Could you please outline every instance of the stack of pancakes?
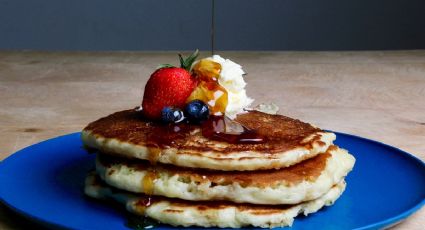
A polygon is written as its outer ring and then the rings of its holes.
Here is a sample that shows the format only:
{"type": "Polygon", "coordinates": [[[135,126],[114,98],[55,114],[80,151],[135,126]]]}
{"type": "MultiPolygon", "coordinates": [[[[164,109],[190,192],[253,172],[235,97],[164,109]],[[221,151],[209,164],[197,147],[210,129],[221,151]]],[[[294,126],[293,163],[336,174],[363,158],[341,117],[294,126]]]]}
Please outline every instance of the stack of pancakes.
{"type": "Polygon", "coordinates": [[[348,152],[334,145],[335,134],[324,131],[307,123],[280,115],[272,115],[256,111],[252,111],[238,115],[235,121],[264,138],[264,142],[256,143],[230,142],[209,138],[202,134],[202,126],[190,124],[165,125],[144,119],[140,112],[135,110],[127,110],[112,114],[89,124],[82,132],[82,138],[85,146],[97,150],[96,171],[87,176],[85,192],[89,196],[100,199],[112,199],[124,204],[127,210],[133,213],[175,226],[232,227],[254,226],[259,227],[271,227],[292,225],[294,218],[301,213],[305,215],[316,212],[321,208],[332,204],[339,198],[346,186],[344,179],[353,167],[355,160],[348,152]]]}

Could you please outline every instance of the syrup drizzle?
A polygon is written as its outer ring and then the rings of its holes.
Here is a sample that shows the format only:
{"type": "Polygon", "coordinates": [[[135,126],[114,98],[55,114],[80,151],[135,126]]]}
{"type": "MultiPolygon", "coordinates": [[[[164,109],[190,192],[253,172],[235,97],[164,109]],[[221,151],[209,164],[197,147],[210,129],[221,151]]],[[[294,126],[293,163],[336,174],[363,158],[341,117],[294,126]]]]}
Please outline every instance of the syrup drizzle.
{"type": "MultiPolygon", "coordinates": [[[[185,138],[195,127],[191,125],[185,123],[173,124],[163,124],[155,122],[150,123],[151,129],[148,134],[147,139],[147,144],[150,149],[160,149],[163,147],[169,146],[175,143],[179,139],[185,138]]],[[[155,150],[152,152],[156,152],[155,150]]]]}
{"type": "Polygon", "coordinates": [[[141,213],[144,213],[147,207],[148,208],[151,204],[152,206],[153,200],[154,199],[152,196],[154,192],[154,183],[155,181],[158,177],[157,173],[154,169],[146,172],[141,182],[142,184],[143,191],[146,195],[147,197],[137,202],[136,206],[137,210],[141,213]]]}
{"type": "Polygon", "coordinates": [[[160,148],[156,146],[154,147],[148,147],[148,158],[149,162],[153,165],[155,165],[159,159],[161,155],[161,151],[162,152],[160,148]]]}
{"type": "Polygon", "coordinates": [[[219,141],[223,141],[234,144],[257,144],[265,142],[266,138],[254,130],[249,129],[241,124],[224,116],[211,116],[207,121],[202,124],[202,132],[203,136],[210,139],[219,141]]]}
{"type": "Polygon", "coordinates": [[[157,162],[161,155],[162,149],[166,148],[174,144],[179,140],[184,139],[196,128],[200,127],[203,136],[211,140],[222,141],[234,144],[257,144],[267,142],[267,138],[256,131],[248,128],[236,121],[224,116],[210,116],[208,120],[204,122],[199,126],[198,125],[182,123],[178,124],[171,124],[163,125],[165,124],[152,123],[153,130],[150,133],[148,137],[148,159],[153,166],[157,162]]]}
{"type": "Polygon", "coordinates": [[[135,207],[139,213],[145,213],[145,211],[148,207],[152,205],[154,201],[155,201],[153,197],[149,196],[146,197],[141,199],[137,201],[136,205],[135,203],[135,207]]]}
{"type": "MultiPolygon", "coordinates": [[[[151,171],[147,171],[147,172],[143,178],[142,180],[142,184],[143,190],[145,194],[150,196],[153,195],[154,189],[154,183],[158,176],[155,170],[149,170],[151,171]]],[[[149,203],[150,205],[150,202],[149,203]]]]}
{"type": "Polygon", "coordinates": [[[175,145],[178,149],[178,142],[181,140],[185,140],[191,133],[191,132],[197,128],[201,128],[201,132],[204,137],[212,140],[221,141],[234,144],[257,144],[264,143],[268,138],[254,130],[250,129],[240,123],[225,116],[210,116],[208,120],[199,125],[183,123],[175,124],[162,124],[154,122],[150,123],[151,130],[148,134],[147,139],[148,159],[152,165],[156,164],[161,156],[162,150],[175,145]]]}
{"type": "Polygon", "coordinates": [[[189,125],[184,123],[178,124],[162,124],[153,122],[150,124],[151,128],[148,134],[147,139],[148,159],[152,165],[156,164],[161,156],[163,149],[168,147],[172,145],[177,141],[186,137],[194,127],[189,126],[189,125]]]}
{"type": "Polygon", "coordinates": [[[220,74],[222,68],[220,64],[211,60],[202,59],[194,66],[192,70],[199,80],[198,85],[192,93],[187,100],[189,102],[196,99],[201,100],[207,104],[209,108],[211,114],[216,115],[223,115],[228,104],[228,92],[224,87],[220,85],[218,81],[220,74]]]}
{"type": "Polygon", "coordinates": [[[217,81],[201,81],[198,86],[198,87],[202,89],[203,97],[199,98],[204,101],[205,101],[208,106],[209,106],[210,112],[211,114],[216,115],[223,115],[225,112],[226,108],[228,104],[228,94],[226,90],[223,86],[219,85],[217,81]]]}

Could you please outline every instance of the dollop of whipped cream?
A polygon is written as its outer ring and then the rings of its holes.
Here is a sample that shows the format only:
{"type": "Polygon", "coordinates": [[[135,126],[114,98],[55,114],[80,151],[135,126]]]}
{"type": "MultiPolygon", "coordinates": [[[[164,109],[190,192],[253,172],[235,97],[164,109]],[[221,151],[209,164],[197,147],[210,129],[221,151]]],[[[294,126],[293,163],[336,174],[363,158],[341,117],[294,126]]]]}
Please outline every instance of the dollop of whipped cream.
{"type": "Polygon", "coordinates": [[[220,76],[218,80],[219,84],[225,88],[228,94],[228,104],[225,113],[229,118],[234,119],[238,113],[244,112],[244,108],[248,107],[254,100],[248,97],[245,89],[246,83],[243,77],[245,73],[240,65],[228,59],[225,59],[218,55],[214,55],[211,57],[205,58],[221,64],[221,69],[220,76]]]}

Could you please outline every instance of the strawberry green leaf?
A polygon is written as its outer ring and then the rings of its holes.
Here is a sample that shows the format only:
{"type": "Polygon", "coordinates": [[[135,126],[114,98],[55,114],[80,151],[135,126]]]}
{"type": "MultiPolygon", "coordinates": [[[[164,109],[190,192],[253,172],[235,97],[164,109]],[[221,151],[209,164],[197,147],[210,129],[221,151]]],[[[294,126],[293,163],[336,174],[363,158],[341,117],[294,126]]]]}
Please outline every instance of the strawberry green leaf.
{"type": "Polygon", "coordinates": [[[185,66],[185,60],[182,56],[181,54],[178,54],[180,62],[180,67],[186,69],[185,66]]]}
{"type": "Polygon", "coordinates": [[[185,60],[180,53],[179,56],[181,68],[183,68],[189,71],[193,63],[199,55],[199,51],[198,49],[187,58],[185,60]]]}
{"type": "Polygon", "coordinates": [[[160,64],[156,69],[166,68],[175,67],[174,65],[170,64],[160,64]]]}

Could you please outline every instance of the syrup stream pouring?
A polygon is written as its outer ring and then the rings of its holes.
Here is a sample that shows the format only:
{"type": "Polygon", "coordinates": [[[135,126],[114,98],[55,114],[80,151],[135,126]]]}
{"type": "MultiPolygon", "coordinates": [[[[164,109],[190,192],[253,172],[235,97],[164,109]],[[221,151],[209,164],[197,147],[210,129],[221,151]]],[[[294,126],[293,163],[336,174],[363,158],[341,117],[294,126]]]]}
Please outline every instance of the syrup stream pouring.
{"type": "Polygon", "coordinates": [[[215,43],[215,0],[211,0],[211,29],[210,33],[211,37],[211,55],[214,55],[215,43]]]}

